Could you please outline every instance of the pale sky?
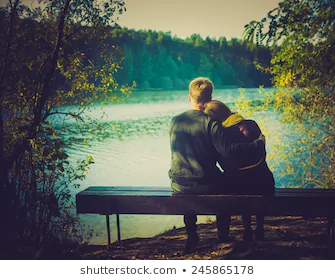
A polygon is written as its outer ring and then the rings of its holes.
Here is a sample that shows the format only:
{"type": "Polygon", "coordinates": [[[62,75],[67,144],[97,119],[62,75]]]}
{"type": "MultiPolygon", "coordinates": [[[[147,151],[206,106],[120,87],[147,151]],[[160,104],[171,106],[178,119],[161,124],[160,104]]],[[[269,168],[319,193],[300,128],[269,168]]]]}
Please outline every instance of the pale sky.
{"type": "MultiPolygon", "coordinates": [[[[124,0],[127,11],[123,14],[119,16],[117,23],[130,29],[148,29],[167,32],[171,31],[172,35],[176,35],[183,39],[193,34],[199,34],[204,38],[208,37],[213,37],[217,39],[222,36],[226,37],[228,40],[234,37],[241,38],[244,30],[244,25],[253,20],[260,20],[267,15],[269,11],[276,7],[281,0],[124,0]]],[[[37,0],[22,0],[26,3],[38,3],[37,0]]],[[[8,0],[0,0],[0,6],[8,2],[8,0]]]]}
{"type": "Polygon", "coordinates": [[[244,25],[253,20],[260,20],[267,15],[270,10],[278,6],[279,0],[125,0],[125,3],[127,11],[123,14],[119,16],[118,24],[123,27],[124,26],[130,29],[149,29],[159,31],[171,31],[172,34],[184,39],[195,33],[200,34],[203,38],[210,37],[218,38],[224,35],[228,40],[233,37],[241,38],[244,30],[244,25]]]}

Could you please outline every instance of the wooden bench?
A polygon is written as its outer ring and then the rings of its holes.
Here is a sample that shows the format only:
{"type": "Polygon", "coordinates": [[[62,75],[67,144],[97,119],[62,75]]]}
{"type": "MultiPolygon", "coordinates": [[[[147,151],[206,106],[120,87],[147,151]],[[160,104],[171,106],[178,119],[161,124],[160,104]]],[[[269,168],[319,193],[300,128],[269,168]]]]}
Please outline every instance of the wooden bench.
{"type": "Polygon", "coordinates": [[[252,214],[261,213],[267,216],[297,216],[320,217],[327,217],[328,221],[328,232],[330,240],[334,239],[335,195],[335,190],[329,189],[277,188],[274,196],[247,195],[173,195],[171,188],[155,187],[100,187],[96,186],[87,188],[76,195],[76,208],[78,214],[88,214],[86,213],[105,215],[107,228],[108,247],[110,247],[110,229],[109,216],[115,214],[117,218],[117,223],[118,241],[121,241],[120,224],[119,214],[146,214],[169,215],[198,214],[196,215],[214,215],[220,213],[225,213],[231,215],[252,214]]]}

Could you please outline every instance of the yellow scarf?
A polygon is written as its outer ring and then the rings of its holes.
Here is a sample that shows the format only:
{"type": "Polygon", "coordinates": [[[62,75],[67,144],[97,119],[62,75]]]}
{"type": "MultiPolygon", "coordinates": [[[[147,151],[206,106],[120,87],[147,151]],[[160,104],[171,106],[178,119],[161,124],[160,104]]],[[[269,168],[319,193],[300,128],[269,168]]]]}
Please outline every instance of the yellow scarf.
{"type": "MultiPolygon", "coordinates": [[[[234,113],[230,115],[226,120],[222,122],[222,126],[226,128],[233,126],[244,120],[244,119],[241,115],[237,113],[234,113]]],[[[261,160],[255,164],[248,166],[243,167],[238,169],[239,170],[245,170],[253,168],[257,166],[261,163],[263,162],[264,158],[261,158],[261,160]]]]}
{"type": "Polygon", "coordinates": [[[222,126],[226,128],[233,126],[237,124],[243,120],[245,119],[241,116],[241,115],[237,113],[234,113],[230,115],[226,120],[222,122],[222,126]]]}

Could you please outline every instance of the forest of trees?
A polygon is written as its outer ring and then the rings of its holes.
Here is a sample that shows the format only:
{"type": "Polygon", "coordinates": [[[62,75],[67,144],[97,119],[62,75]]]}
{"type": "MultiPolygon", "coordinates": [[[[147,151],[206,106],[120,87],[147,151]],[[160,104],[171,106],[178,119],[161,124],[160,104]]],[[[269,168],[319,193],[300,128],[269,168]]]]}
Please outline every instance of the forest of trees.
{"type": "Polygon", "coordinates": [[[150,30],[141,30],[137,31],[130,29],[117,27],[113,29],[109,40],[111,44],[120,48],[122,52],[123,60],[120,65],[122,69],[116,76],[119,83],[123,85],[130,84],[135,81],[138,89],[182,89],[187,88],[189,81],[197,76],[205,76],[211,78],[217,88],[226,87],[257,87],[261,85],[267,86],[271,86],[271,75],[260,71],[256,65],[269,66],[271,58],[271,53],[270,49],[263,46],[260,46],[234,38],[228,40],[224,37],[220,37],[218,40],[210,38],[203,39],[200,35],[194,34],[184,40],[174,36],[172,37],[170,32],[158,32],[150,30]]]}

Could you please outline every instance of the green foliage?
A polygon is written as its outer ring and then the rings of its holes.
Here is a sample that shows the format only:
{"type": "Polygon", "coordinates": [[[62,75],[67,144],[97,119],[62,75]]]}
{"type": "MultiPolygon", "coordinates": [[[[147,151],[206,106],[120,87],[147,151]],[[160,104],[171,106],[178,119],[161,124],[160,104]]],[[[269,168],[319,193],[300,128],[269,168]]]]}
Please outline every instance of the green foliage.
{"type": "Polygon", "coordinates": [[[202,53],[200,55],[200,59],[198,71],[199,76],[210,77],[212,77],[213,65],[210,61],[206,54],[202,53]]]}
{"type": "Polygon", "coordinates": [[[110,39],[114,45],[122,47],[124,59],[120,65],[124,71],[117,73],[117,77],[120,84],[131,84],[134,79],[141,89],[155,88],[172,89],[186,88],[190,80],[198,76],[206,76],[218,81],[217,88],[231,85],[236,86],[254,87],[260,85],[271,86],[270,75],[263,73],[257,69],[256,63],[261,63],[268,67],[271,57],[269,48],[259,47],[252,44],[247,44],[235,38],[228,42],[225,38],[221,38],[217,41],[214,39],[206,38],[205,40],[196,34],[184,40],[176,37],[171,38],[171,34],[169,33],[142,30],[136,31],[125,28],[116,28],[112,31],[110,39]],[[170,83],[166,83],[167,77],[173,81],[172,88],[170,83]]]}
{"type": "Polygon", "coordinates": [[[172,79],[168,76],[164,76],[160,78],[160,84],[162,87],[163,88],[168,89],[172,89],[173,87],[173,83],[172,79]]]}
{"type": "MultiPolygon", "coordinates": [[[[297,137],[297,141],[290,146],[290,151],[281,160],[286,162],[288,172],[291,172],[300,184],[306,186],[333,187],[335,182],[335,149],[334,145],[335,139],[334,120],[335,92],[335,15],[335,0],[300,0],[290,1],[286,0],[279,3],[277,8],[269,12],[267,17],[258,22],[254,21],[246,26],[246,39],[251,40],[256,36],[256,43],[265,42],[272,45],[274,55],[271,61],[271,67],[266,69],[274,75],[274,83],[278,90],[275,94],[271,95],[270,99],[274,109],[280,113],[282,122],[290,127],[289,133],[297,137]],[[268,23],[269,28],[265,33],[264,24],[268,23]],[[275,46],[279,42],[281,47],[275,46]]],[[[283,143],[282,148],[286,148],[283,143]]]]}
{"type": "Polygon", "coordinates": [[[0,231],[0,242],[6,242],[6,234],[15,236],[18,242],[38,242],[53,237],[63,240],[71,238],[79,242],[83,241],[83,231],[75,214],[73,196],[70,192],[71,187],[79,187],[79,182],[84,179],[89,167],[95,161],[90,156],[75,163],[69,161],[66,151],[70,141],[61,137],[62,131],[68,128],[65,124],[72,119],[74,126],[76,122],[82,122],[83,133],[89,126],[93,133],[101,127],[91,125],[95,122],[86,115],[93,103],[100,102],[109,103],[119,101],[130,93],[130,88],[118,85],[115,74],[119,72],[122,55],[119,48],[112,46],[109,40],[113,25],[113,15],[124,11],[124,2],[119,0],[101,1],[78,0],[54,1],[39,1],[33,5],[26,6],[21,1],[16,0],[1,8],[0,45],[0,157],[1,167],[0,180],[1,214],[5,217],[2,221],[6,232],[0,231]]]}
{"type": "Polygon", "coordinates": [[[216,88],[224,85],[237,85],[237,80],[236,73],[231,65],[224,60],[221,60],[216,63],[213,69],[213,75],[214,77],[213,80],[216,88]]]}

